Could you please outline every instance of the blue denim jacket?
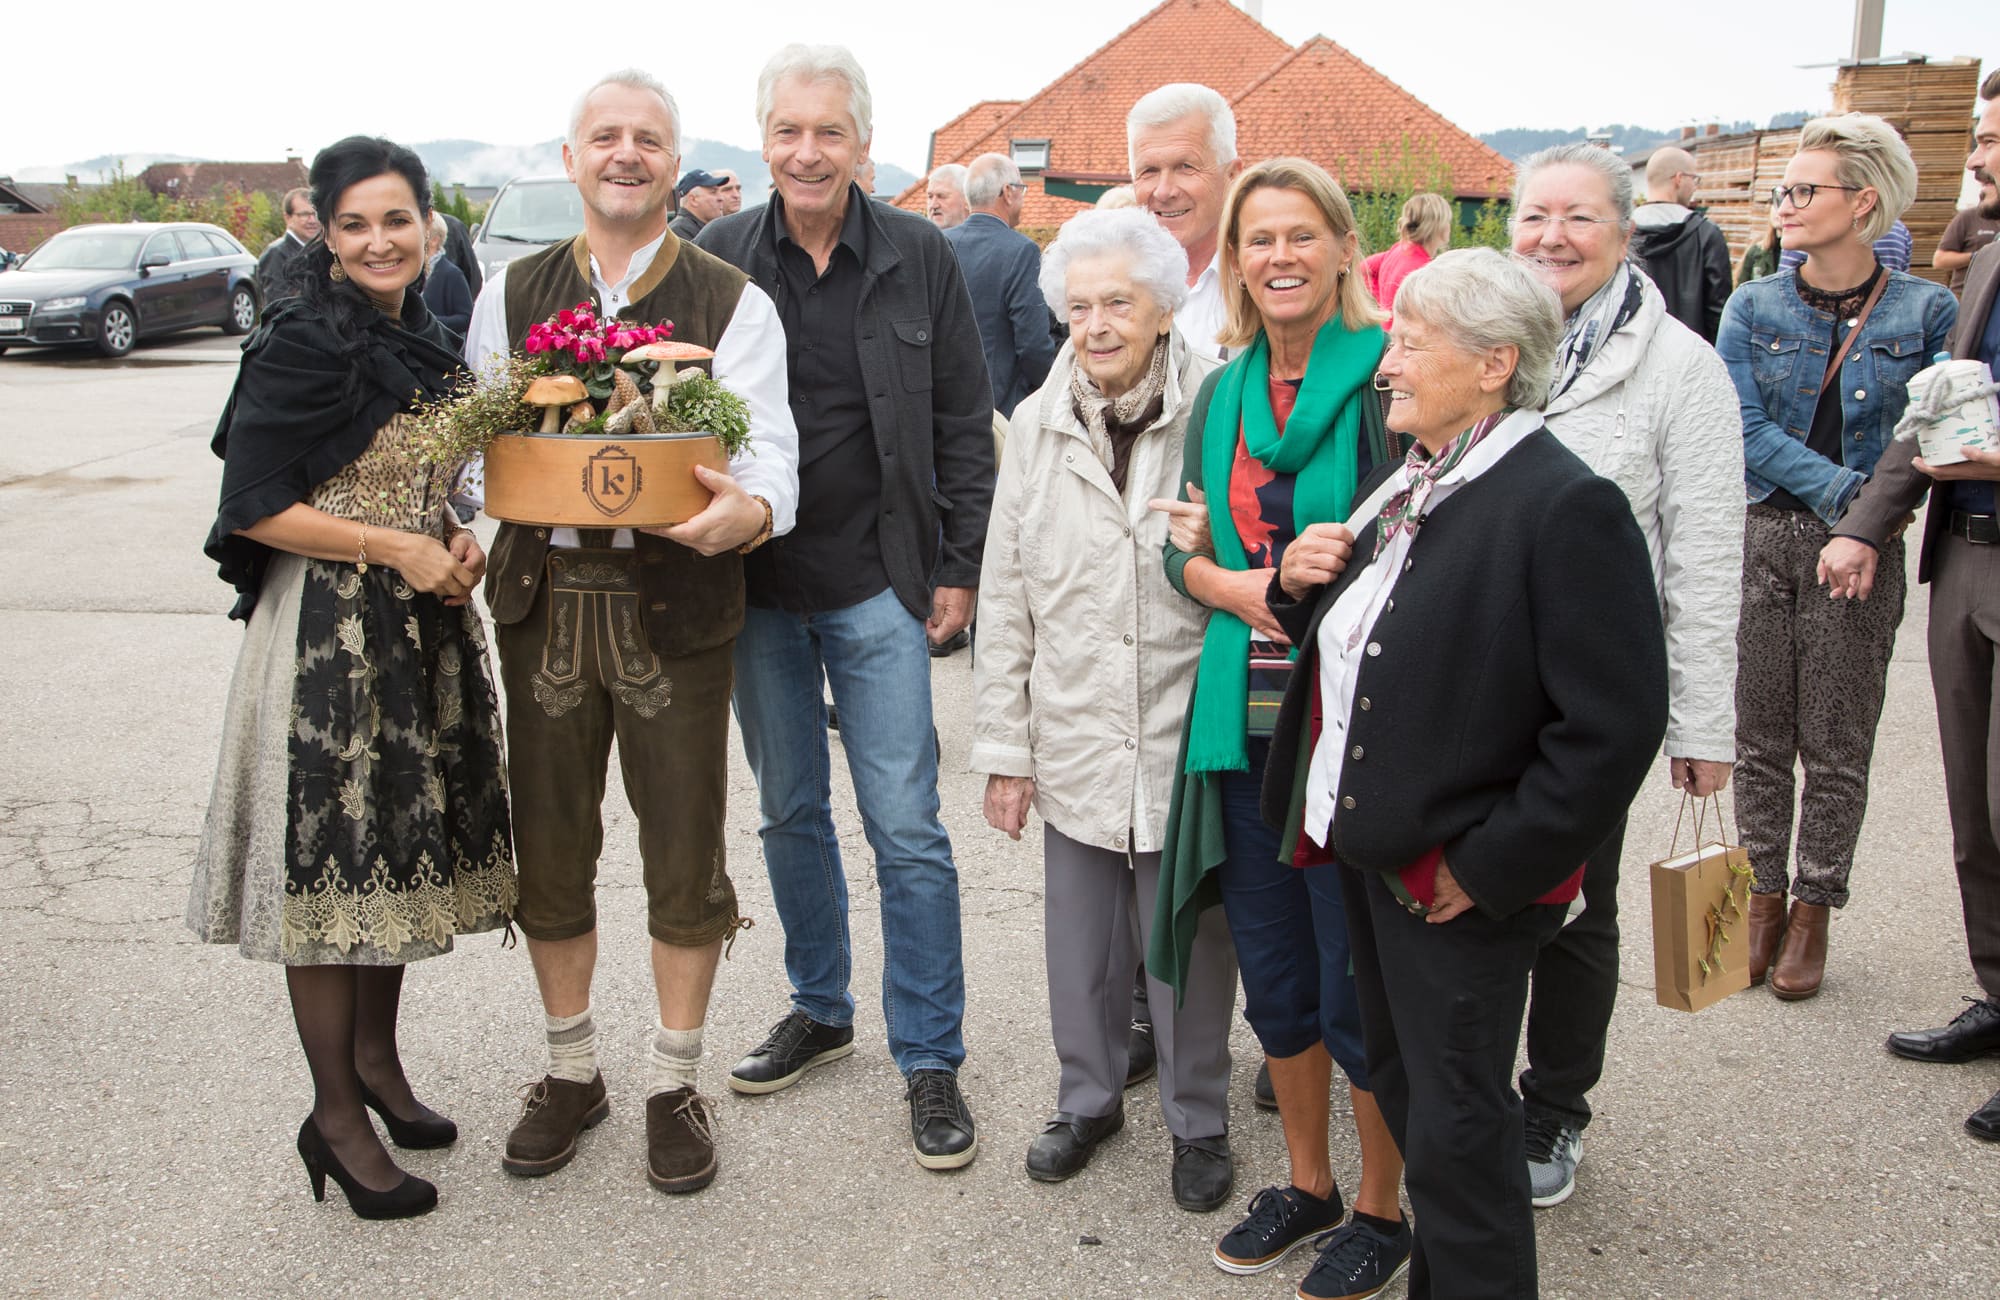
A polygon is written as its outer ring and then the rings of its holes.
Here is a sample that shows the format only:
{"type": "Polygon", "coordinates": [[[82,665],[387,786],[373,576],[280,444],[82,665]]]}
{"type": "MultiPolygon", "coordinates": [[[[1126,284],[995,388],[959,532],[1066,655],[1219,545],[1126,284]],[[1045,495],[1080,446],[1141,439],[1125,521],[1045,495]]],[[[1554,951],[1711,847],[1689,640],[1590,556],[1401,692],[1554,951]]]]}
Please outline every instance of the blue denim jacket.
{"type": "Polygon", "coordinates": [[[1726,304],[1716,345],[1738,393],[1742,417],[1747,500],[1755,504],[1782,488],[1809,505],[1827,524],[1835,523],[1874,468],[1906,406],[1908,380],[1945,345],[1957,315],[1957,302],[1946,288],[1905,273],[1890,271],[1882,296],[1842,365],[1837,381],[1843,414],[1842,463],[1835,464],[1806,447],[1836,321],[1830,314],[1808,306],[1796,291],[1797,272],[1785,270],[1739,287],[1726,304]]]}

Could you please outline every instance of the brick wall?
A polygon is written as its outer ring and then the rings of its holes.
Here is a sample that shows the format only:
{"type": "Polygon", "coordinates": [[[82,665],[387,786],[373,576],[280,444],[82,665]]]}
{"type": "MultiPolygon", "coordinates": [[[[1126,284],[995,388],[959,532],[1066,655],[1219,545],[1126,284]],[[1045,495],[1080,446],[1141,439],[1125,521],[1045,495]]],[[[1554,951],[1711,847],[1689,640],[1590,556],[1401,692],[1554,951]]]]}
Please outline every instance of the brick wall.
{"type": "Polygon", "coordinates": [[[63,228],[63,220],[55,214],[0,214],[0,247],[17,254],[30,250],[45,239],[63,228]]]}

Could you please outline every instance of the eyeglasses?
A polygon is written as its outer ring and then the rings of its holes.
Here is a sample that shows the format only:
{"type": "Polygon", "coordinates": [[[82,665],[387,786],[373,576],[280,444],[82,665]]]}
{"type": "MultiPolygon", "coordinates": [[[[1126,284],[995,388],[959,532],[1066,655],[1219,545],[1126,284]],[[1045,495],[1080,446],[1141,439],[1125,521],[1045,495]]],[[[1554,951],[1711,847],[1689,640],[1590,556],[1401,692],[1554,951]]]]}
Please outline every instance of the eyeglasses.
{"type": "Polygon", "coordinates": [[[1800,183],[1790,186],[1779,185],[1773,188],[1769,196],[1770,207],[1776,209],[1789,197],[1795,209],[1802,210],[1810,206],[1817,192],[1825,189],[1858,192],[1864,187],[1828,184],[1800,183]]]}
{"type": "Polygon", "coordinates": [[[1577,234],[1590,234],[1596,227],[1615,223],[1613,219],[1581,215],[1561,215],[1529,214],[1518,218],[1515,224],[1518,229],[1537,235],[1548,229],[1571,230],[1577,234]]]}

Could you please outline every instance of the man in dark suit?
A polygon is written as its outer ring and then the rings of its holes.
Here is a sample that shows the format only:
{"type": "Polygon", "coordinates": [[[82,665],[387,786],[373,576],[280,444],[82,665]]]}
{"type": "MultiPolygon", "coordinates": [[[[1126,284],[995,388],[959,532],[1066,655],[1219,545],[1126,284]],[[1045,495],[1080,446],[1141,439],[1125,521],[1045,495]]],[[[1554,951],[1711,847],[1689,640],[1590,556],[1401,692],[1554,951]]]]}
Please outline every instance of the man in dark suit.
{"type": "Polygon", "coordinates": [[[448,229],[443,214],[433,211],[426,243],[427,270],[422,293],[427,306],[438,321],[462,340],[467,331],[475,299],[467,287],[464,276],[445,252],[448,229]]]}
{"type": "Polygon", "coordinates": [[[465,279],[469,293],[475,300],[483,284],[483,273],[473,249],[471,237],[464,222],[449,213],[440,213],[446,228],[444,251],[445,260],[454,265],[465,279]]]}
{"type": "MultiPolygon", "coordinates": [[[[1931,586],[1928,641],[1953,842],[1971,963],[1983,994],[1943,1028],[1891,1034],[1887,1049],[1910,1059],[1951,1064],[2000,1053],[2000,776],[1991,740],[2000,724],[2000,698],[1993,687],[2000,654],[2000,451],[1967,450],[1964,462],[1932,466],[1918,455],[1915,441],[1893,442],[1837,527],[1821,558],[1821,574],[1834,594],[1866,598],[1873,583],[1876,551],[1930,489],[1931,498],[1920,551],[1918,578],[1931,586]]],[[[2000,370],[2000,244],[1990,244],[1971,262],[1951,348],[1954,359],[1976,359],[2000,370]]],[[[2000,98],[1985,104],[1967,166],[1979,183],[1979,210],[2000,218],[1993,168],[2000,163],[2000,98]]],[[[2000,1142],[2000,1092],[1967,1118],[1965,1126],[1974,1137],[2000,1142]]]]}
{"type": "Polygon", "coordinates": [[[321,228],[307,189],[302,187],[291,190],[284,196],[283,205],[286,233],[266,247],[260,256],[254,274],[260,302],[267,306],[280,298],[297,294],[296,280],[306,245],[320,234],[321,228]]]}
{"type": "Polygon", "coordinates": [[[965,221],[944,231],[958,259],[973,306],[986,359],[994,409],[1006,417],[1045,380],[1056,352],[1046,304],[1039,288],[1040,251],[1033,241],[1017,232],[1026,194],[1018,168],[1007,155],[993,153],[979,156],[968,168],[964,190],[970,213],[965,221]]]}

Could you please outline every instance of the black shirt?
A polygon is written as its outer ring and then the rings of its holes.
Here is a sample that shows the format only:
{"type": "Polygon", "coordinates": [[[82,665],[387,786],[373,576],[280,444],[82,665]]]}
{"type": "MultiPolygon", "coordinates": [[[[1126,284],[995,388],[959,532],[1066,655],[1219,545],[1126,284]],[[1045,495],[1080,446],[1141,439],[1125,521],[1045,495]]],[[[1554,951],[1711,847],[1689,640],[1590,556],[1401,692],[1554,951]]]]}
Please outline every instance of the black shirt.
{"type": "Polygon", "coordinates": [[[810,254],[790,239],[779,198],[774,196],[773,231],[779,275],[777,305],[787,339],[789,391],[799,435],[800,506],[793,531],[757,549],[746,559],[746,597],[751,604],[805,614],[847,608],[877,595],[890,586],[876,533],[881,484],[874,433],[855,338],[868,235],[855,190],[851,189],[844,226],[824,273],[817,272],[810,254]]]}
{"type": "MultiPolygon", "coordinates": [[[[1877,281],[1885,273],[1878,263],[1873,274],[1858,288],[1840,291],[1818,290],[1804,281],[1802,269],[1797,275],[1798,292],[1808,306],[1832,313],[1835,317],[1829,344],[1829,349],[1838,349],[1877,281]]],[[[1805,443],[1807,448],[1837,466],[1844,464],[1842,438],[1844,423],[1840,386],[1837,382],[1826,386],[1819,396],[1805,443]]],[[[1781,488],[1773,491],[1765,503],[1784,510],[1809,511],[1810,507],[1794,495],[1781,488]]]]}

